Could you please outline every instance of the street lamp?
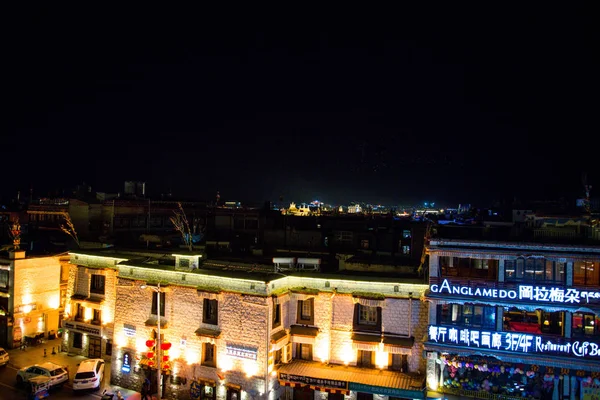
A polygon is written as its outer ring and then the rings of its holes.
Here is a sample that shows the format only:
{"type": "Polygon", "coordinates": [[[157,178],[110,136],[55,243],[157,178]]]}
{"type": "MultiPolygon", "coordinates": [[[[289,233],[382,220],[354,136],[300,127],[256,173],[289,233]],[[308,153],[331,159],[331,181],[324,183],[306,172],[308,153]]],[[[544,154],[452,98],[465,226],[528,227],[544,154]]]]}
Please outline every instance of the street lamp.
{"type": "Polygon", "coordinates": [[[161,309],[160,299],[161,293],[160,282],[158,282],[156,287],[146,285],[146,284],[140,286],[142,289],[149,288],[156,292],[157,296],[157,334],[156,347],[157,385],[157,399],[160,400],[162,393],[162,384],[161,357],[161,335],[160,331],[161,325],[160,313],[161,309]]]}

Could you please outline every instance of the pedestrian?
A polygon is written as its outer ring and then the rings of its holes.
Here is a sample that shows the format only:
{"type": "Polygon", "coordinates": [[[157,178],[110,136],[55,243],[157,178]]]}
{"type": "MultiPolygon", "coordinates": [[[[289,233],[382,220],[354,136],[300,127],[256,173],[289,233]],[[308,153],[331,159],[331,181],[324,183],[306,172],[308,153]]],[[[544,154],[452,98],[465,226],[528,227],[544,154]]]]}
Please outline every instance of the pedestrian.
{"type": "Polygon", "coordinates": [[[150,395],[150,380],[147,378],[146,378],[142,386],[141,393],[141,400],[152,400],[151,396],[150,395]]]}

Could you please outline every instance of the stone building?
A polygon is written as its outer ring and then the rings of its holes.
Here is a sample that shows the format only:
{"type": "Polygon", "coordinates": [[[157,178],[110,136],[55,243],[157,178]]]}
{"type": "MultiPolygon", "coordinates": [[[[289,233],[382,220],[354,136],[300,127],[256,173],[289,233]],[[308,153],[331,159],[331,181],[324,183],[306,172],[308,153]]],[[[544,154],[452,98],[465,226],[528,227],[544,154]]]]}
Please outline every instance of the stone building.
{"type": "Polygon", "coordinates": [[[115,253],[98,250],[72,253],[72,261],[85,270],[90,262],[118,272],[115,288],[111,383],[138,390],[146,378],[150,379],[154,392],[157,387],[157,366],[161,364],[163,397],[214,399],[219,400],[340,398],[344,395],[360,399],[395,397],[424,398],[424,378],[425,362],[422,356],[428,309],[421,299],[427,286],[417,281],[312,272],[275,273],[273,265],[254,265],[249,269],[239,268],[233,263],[220,267],[204,267],[199,254],[187,253],[141,257],[128,256],[124,261],[115,253]]]}
{"type": "Polygon", "coordinates": [[[61,310],[61,262],[64,257],[60,256],[43,256],[27,255],[24,250],[10,250],[7,257],[0,257],[0,346],[7,348],[19,347],[23,342],[34,343],[58,333],[61,310]]]}

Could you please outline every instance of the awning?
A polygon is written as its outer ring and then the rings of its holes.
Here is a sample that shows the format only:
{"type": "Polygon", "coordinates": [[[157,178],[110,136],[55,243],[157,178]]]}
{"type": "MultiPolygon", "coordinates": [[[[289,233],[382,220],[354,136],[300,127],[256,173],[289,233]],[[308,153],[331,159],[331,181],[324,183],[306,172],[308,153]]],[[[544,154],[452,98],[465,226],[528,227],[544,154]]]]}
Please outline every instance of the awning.
{"type": "Polygon", "coordinates": [[[414,337],[402,337],[384,336],[383,341],[383,351],[388,353],[395,354],[405,354],[407,355],[411,354],[412,348],[414,344],[414,337]]]}
{"type": "Polygon", "coordinates": [[[425,380],[424,376],[409,374],[388,370],[370,369],[330,364],[326,365],[321,363],[301,360],[293,360],[288,364],[283,364],[279,369],[279,382],[288,386],[296,386],[321,388],[348,391],[352,390],[389,396],[421,399],[425,399],[425,380]]]}
{"type": "MultiPolygon", "coordinates": [[[[148,326],[157,326],[157,318],[153,317],[154,318],[149,318],[149,319],[145,321],[145,325],[148,326]]],[[[168,328],[168,322],[166,319],[162,318],[160,320],[161,325],[160,326],[161,329],[165,329],[168,328]]]]}
{"type": "Polygon", "coordinates": [[[212,338],[217,339],[220,337],[221,331],[219,330],[215,330],[204,328],[198,328],[195,332],[196,335],[202,337],[212,338]]]}
{"type": "Polygon", "coordinates": [[[319,328],[299,325],[292,325],[290,328],[290,334],[293,335],[311,337],[316,337],[319,331],[319,328]]]}
{"type": "Polygon", "coordinates": [[[371,351],[380,351],[381,335],[379,334],[371,334],[353,333],[351,337],[352,341],[352,347],[354,350],[371,351]]]}
{"type": "Polygon", "coordinates": [[[241,390],[241,386],[236,384],[230,383],[226,383],[225,385],[228,389],[239,390],[237,391],[241,390]]]}
{"type": "Polygon", "coordinates": [[[281,329],[281,330],[271,335],[270,344],[271,342],[271,351],[275,351],[279,350],[283,347],[284,347],[287,342],[286,338],[288,337],[288,333],[285,329],[281,329]]]}

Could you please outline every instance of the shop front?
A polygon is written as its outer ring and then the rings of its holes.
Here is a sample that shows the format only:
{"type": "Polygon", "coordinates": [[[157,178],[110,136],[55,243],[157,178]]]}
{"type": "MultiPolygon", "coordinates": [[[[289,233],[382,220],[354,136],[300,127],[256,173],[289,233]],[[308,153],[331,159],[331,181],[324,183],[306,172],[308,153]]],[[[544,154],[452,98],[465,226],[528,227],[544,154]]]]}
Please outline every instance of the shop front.
{"type": "Polygon", "coordinates": [[[190,386],[190,398],[193,400],[216,400],[216,384],[215,380],[205,379],[199,378],[191,381],[190,386]]]}
{"type": "Polygon", "coordinates": [[[285,392],[281,397],[297,400],[311,400],[315,399],[316,392],[327,392],[329,400],[343,400],[343,396],[348,396],[354,391],[358,400],[373,400],[374,396],[386,396],[390,399],[425,399],[425,381],[424,377],[412,374],[406,374],[396,371],[362,368],[341,365],[325,364],[312,361],[294,360],[288,364],[282,365],[278,372],[278,379],[285,392]]]}
{"type": "Polygon", "coordinates": [[[465,397],[497,399],[520,399],[524,398],[545,400],[560,399],[578,400],[583,399],[590,400],[600,395],[600,369],[591,372],[587,366],[574,363],[558,363],[554,360],[537,357],[497,357],[452,352],[448,353],[440,353],[435,357],[427,357],[435,362],[435,372],[433,376],[427,376],[437,385],[437,392],[465,397]]]}

